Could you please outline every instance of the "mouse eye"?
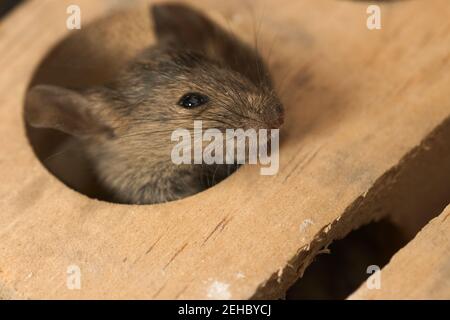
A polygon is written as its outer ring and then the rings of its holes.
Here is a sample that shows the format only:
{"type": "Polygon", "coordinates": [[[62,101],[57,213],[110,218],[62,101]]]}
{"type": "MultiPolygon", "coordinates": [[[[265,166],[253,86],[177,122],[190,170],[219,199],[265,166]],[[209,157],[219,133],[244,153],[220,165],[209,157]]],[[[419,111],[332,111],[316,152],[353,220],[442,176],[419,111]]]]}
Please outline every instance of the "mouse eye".
{"type": "Polygon", "coordinates": [[[178,103],[181,106],[188,109],[198,107],[208,102],[208,98],[204,95],[197,93],[187,93],[182,97],[178,103]]]}

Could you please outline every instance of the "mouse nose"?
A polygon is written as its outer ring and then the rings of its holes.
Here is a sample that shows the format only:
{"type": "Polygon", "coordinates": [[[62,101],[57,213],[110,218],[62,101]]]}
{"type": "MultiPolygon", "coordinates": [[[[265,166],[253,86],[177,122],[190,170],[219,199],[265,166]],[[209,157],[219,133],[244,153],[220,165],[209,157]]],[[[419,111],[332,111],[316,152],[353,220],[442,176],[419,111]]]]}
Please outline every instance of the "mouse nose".
{"type": "Polygon", "coordinates": [[[274,112],[272,111],[261,114],[255,114],[252,120],[247,119],[244,125],[244,129],[256,129],[254,130],[265,129],[269,130],[272,129],[279,129],[283,125],[284,121],[284,112],[281,110],[274,112]]]}
{"type": "Polygon", "coordinates": [[[263,129],[279,129],[283,125],[284,121],[284,111],[281,107],[279,108],[272,108],[265,110],[262,112],[255,113],[250,115],[250,117],[245,120],[244,128],[249,129],[256,129],[254,130],[263,129]]]}
{"type": "Polygon", "coordinates": [[[284,111],[281,105],[277,105],[274,109],[272,109],[264,115],[264,121],[267,125],[267,129],[278,129],[283,125],[284,121],[284,111]]]}
{"type": "Polygon", "coordinates": [[[281,110],[277,111],[271,124],[271,129],[279,129],[284,123],[284,113],[283,109],[279,109],[281,110]]]}

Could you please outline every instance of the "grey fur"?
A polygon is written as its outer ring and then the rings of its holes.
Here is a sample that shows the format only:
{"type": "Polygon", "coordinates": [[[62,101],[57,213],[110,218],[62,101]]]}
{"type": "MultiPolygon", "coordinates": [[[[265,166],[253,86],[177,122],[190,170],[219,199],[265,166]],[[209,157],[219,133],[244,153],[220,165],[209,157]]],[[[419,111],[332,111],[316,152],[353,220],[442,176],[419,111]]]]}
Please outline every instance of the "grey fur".
{"type": "Polygon", "coordinates": [[[170,141],[171,133],[178,128],[193,130],[194,120],[202,120],[204,129],[213,128],[224,130],[228,128],[278,128],[283,122],[283,109],[271,85],[270,79],[262,60],[256,52],[219,27],[199,12],[183,5],[171,4],[155,6],[152,11],[159,42],[154,46],[145,50],[129,64],[113,82],[81,91],[70,90],[51,86],[39,85],[31,89],[27,98],[26,108],[28,122],[33,126],[55,128],[78,137],[102,184],[115,195],[116,201],[138,204],[158,203],[182,198],[199,192],[223,179],[236,169],[236,165],[174,165],[171,160],[171,153],[174,143],[170,141]],[[194,109],[184,109],[177,104],[181,96],[189,92],[199,92],[209,97],[208,104],[194,109]],[[72,108],[77,103],[82,106],[72,108]]]}

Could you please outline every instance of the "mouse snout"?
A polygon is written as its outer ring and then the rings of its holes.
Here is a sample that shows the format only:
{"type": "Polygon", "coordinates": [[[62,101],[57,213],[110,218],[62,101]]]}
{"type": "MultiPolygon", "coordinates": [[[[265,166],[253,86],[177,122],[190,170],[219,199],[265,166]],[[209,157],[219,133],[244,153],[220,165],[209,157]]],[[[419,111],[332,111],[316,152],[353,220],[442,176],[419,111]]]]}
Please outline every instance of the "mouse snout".
{"type": "Polygon", "coordinates": [[[243,127],[246,129],[256,129],[254,130],[265,129],[269,130],[272,129],[279,129],[283,125],[284,121],[284,113],[281,109],[276,111],[265,112],[262,114],[258,114],[250,115],[249,119],[247,119],[243,127]]]}
{"type": "Polygon", "coordinates": [[[263,112],[260,116],[262,121],[265,125],[267,130],[268,129],[278,129],[283,125],[284,121],[284,111],[281,105],[274,105],[276,106],[272,106],[263,112]]]}
{"type": "Polygon", "coordinates": [[[274,112],[274,114],[268,124],[269,125],[269,129],[279,129],[284,123],[284,112],[282,108],[280,108],[274,112]]]}

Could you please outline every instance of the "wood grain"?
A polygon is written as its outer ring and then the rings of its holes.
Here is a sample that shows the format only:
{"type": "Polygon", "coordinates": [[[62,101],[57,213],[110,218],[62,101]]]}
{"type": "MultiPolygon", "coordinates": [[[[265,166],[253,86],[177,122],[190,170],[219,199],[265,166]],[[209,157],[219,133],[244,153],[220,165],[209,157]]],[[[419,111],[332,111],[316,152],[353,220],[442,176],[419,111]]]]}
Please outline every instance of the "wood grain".
{"type": "MultiPolygon", "coordinates": [[[[303,271],[322,248],[360,225],[389,214],[391,200],[409,191],[396,185],[401,172],[421,154],[431,150],[448,156],[443,133],[448,132],[450,111],[450,3],[446,0],[404,1],[382,5],[383,29],[370,32],[366,27],[366,4],[352,1],[316,0],[254,1],[248,8],[239,1],[191,1],[217,19],[226,22],[246,41],[253,41],[255,19],[261,23],[258,39],[262,51],[268,61],[287,112],[280,153],[280,172],[275,176],[260,176],[258,167],[246,166],[220,184],[198,195],[172,203],[148,206],[125,206],[92,200],[68,188],[46,171],[33,153],[26,137],[22,114],[23,97],[35,70],[51,48],[71,33],[65,27],[67,1],[33,0],[23,5],[0,24],[0,139],[1,151],[0,219],[0,298],[106,298],[203,299],[226,298],[238,299],[279,297],[303,271]],[[79,266],[82,273],[82,290],[69,290],[66,285],[67,269],[71,265],[79,266]],[[432,149],[437,142],[445,147],[432,149]]],[[[79,0],[84,24],[107,14],[124,2],[101,0],[95,1],[79,0]]],[[[423,179],[416,181],[430,187],[434,179],[423,179]]],[[[443,161],[447,158],[429,157],[443,161]]]]}
{"type": "Polygon", "coordinates": [[[349,299],[441,299],[446,300],[450,299],[450,258],[449,254],[450,250],[450,206],[435,219],[434,219],[422,230],[417,235],[407,246],[394,255],[390,263],[381,270],[381,285],[379,289],[374,289],[370,290],[366,285],[362,285],[358,290],[349,297],[349,299]]]}

